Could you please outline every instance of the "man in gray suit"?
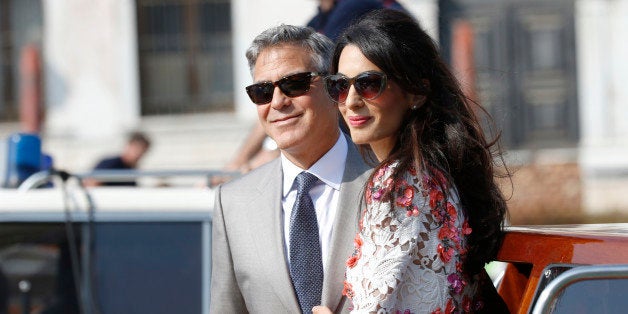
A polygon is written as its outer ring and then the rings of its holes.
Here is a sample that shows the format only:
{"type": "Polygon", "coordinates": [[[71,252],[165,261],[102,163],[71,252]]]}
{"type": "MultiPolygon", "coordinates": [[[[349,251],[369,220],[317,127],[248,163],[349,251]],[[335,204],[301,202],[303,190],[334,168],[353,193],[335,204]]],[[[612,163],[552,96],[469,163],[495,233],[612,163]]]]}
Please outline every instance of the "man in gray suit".
{"type": "Polygon", "coordinates": [[[266,132],[277,144],[281,152],[280,157],[238,179],[218,187],[213,215],[211,313],[311,313],[311,306],[322,304],[338,312],[346,312],[351,303],[342,296],[345,262],[353,251],[353,240],[357,231],[363,189],[370,169],[363,161],[354,144],[339,130],[337,107],[325,94],[322,75],[327,71],[333,44],[329,39],[309,28],[298,26],[282,25],[265,31],[256,37],[246,54],[254,81],[253,85],[247,87],[247,93],[257,108],[259,119],[266,132]],[[298,233],[305,222],[296,217],[304,208],[312,208],[313,216],[308,220],[314,221],[308,232],[298,233]],[[313,174],[313,187],[302,189],[299,178],[302,172],[313,174]],[[315,245],[303,244],[305,238],[311,239],[313,234],[315,245]],[[302,200],[304,190],[307,201],[302,200]]]}

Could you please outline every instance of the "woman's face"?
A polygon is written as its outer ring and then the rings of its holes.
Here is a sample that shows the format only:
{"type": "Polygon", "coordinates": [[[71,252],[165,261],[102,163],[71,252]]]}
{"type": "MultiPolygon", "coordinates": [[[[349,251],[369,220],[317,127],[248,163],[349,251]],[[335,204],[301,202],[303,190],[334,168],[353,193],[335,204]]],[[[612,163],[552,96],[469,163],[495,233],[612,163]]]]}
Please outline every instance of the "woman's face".
{"type": "MultiPolygon", "coordinates": [[[[414,104],[418,104],[419,96],[410,94],[404,91],[393,81],[388,77],[387,83],[380,95],[370,100],[365,99],[356,92],[355,85],[351,85],[345,102],[338,104],[341,113],[350,130],[353,141],[357,144],[369,144],[380,161],[387,157],[394,145],[404,116],[414,104]]],[[[338,73],[352,79],[363,72],[370,71],[383,72],[382,70],[366,58],[358,47],[353,45],[347,45],[342,51],[339,59],[338,73]]]]}

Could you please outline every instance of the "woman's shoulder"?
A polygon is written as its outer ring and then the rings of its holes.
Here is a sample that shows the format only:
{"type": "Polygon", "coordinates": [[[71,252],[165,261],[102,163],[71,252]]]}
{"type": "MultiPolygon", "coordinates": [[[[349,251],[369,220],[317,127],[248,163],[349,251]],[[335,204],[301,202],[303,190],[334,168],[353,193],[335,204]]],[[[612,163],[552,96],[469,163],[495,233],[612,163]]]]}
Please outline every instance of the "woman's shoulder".
{"type": "Polygon", "coordinates": [[[399,167],[399,161],[393,161],[393,162],[382,164],[375,169],[371,180],[368,184],[369,190],[373,191],[373,192],[377,191],[381,192],[383,196],[390,193],[399,182],[400,181],[404,180],[405,175],[400,177],[398,169],[399,167]]]}
{"type": "Polygon", "coordinates": [[[444,178],[438,171],[433,176],[423,171],[419,171],[413,165],[400,169],[401,165],[400,161],[396,160],[389,163],[383,164],[377,168],[370,183],[375,186],[380,185],[393,187],[394,186],[413,185],[417,187],[426,187],[438,185],[437,183],[445,183],[443,186],[447,186],[444,178]]]}
{"type": "Polygon", "coordinates": [[[424,189],[423,176],[418,175],[417,171],[412,167],[405,169],[399,169],[400,165],[400,161],[393,161],[376,168],[375,172],[366,190],[367,203],[388,203],[394,200],[397,206],[402,204],[411,202],[416,193],[423,194],[424,189]]]}
{"type": "Polygon", "coordinates": [[[442,201],[450,202],[454,204],[459,204],[459,199],[455,185],[448,182],[445,175],[436,169],[432,169],[430,172],[417,170],[414,166],[404,167],[404,169],[400,169],[401,165],[400,161],[394,161],[387,164],[382,165],[376,169],[366,191],[367,203],[374,202],[387,202],[394,201],[395,206],[405,208],[416,214],[418,207],[425,206],[429,201],[433,205],[442,201]]]}

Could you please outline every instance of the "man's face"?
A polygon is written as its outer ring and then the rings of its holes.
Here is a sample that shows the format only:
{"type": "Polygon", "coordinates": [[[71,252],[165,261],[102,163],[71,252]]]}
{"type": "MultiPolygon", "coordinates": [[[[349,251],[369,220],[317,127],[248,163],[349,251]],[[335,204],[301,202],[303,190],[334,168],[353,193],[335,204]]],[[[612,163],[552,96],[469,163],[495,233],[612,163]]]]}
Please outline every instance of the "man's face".
{"type": "MultiPolygon", "coordinates": [[[[273,97],[270,103],[257,106],[259,120],[268,135],[277,142],[278,147],[286,153],[296,156],[310,152],[314,154],[320,154],[319,150],[326,152],[337,139],[338,131],[337,108],[324,92],[322,77],[318,76],[312,79],[310,90],[301,96],[287,97],[278,87],[274,88],[273,97]]],[[[257,59],[253,73],[254,83],[269,81],[274,82],[286,76],[303,72],[314,72],[309,52],[299,47],[285,45],[263,49],[257,59]]]]}
{"type": "Polygon", "coordinates": [[[145,144],[137,141],[133,141],[128,143],[123,153],[122,154],[122,158],[126,163],[132,167],[135,167],[147,151],[149,147],[145,144]]]}

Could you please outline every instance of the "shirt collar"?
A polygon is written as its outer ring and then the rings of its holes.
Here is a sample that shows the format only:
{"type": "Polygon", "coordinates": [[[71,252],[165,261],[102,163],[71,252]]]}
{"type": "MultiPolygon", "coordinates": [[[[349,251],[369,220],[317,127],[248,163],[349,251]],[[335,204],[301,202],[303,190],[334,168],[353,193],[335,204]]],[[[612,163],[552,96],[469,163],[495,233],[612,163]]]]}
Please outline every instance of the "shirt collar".
{"type": "MultiPolygon", "coordinates": [[[[307,172],[312,173],[327,185],[339,191],[344,171],[348,148],[347,140],[341,131],[340,135],[334,146],[308,169],[307,172]]],[[[281,155],[281,160],[283,172],[283,196],[285,197],[291,189],[294,181],[297,175],[304,170],[295,165],[282,154],[281,155]]]]}

